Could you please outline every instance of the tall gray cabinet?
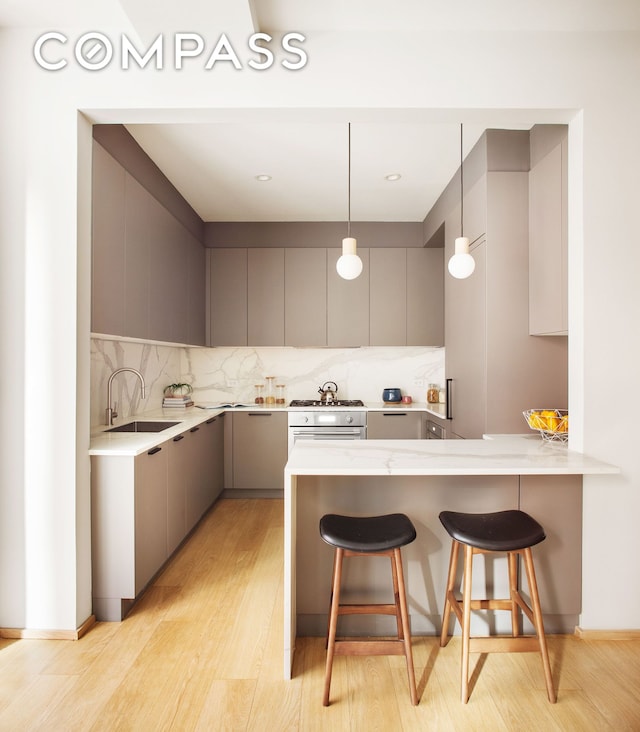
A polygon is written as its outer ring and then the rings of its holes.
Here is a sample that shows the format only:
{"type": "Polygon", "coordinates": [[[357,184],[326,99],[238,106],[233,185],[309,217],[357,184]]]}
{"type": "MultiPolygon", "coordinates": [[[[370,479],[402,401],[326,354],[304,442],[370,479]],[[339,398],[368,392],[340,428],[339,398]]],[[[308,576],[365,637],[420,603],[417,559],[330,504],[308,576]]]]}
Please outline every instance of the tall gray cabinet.
{"type": "MultiPolygon", "coordinates": [[[[522,415],[523,410],[536,407],[567,407],[567,340],[529,335],[528,261],[529,255],[529,169],[519,170],[487,170],[478,178],[465,194],[465,208],[476,213],[477,219],[465,219],[465,229],[475,237],[470,251],[476,262],[476,271],[466,280],[445,277],[445,312],[446,378],[450,379],[452,432],[461,438],[478,438],[484,433],[520,433],[529,431],[522,415]],[[474,205],[466,206],[468,196],[474,205]]],[[[449,212],[445,222],[445,256],[447,260],[453,253],[454,240],[460,233],[460,205],[449,212]]],[[[528,146],[528,136],[523,136],[522,144],[528,146]]]]}

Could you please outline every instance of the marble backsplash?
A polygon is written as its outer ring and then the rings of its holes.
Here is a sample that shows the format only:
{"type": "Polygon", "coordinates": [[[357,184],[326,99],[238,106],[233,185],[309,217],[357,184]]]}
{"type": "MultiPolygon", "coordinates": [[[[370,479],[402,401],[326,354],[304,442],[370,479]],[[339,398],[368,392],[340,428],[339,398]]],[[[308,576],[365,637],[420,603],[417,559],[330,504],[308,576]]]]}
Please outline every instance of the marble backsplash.
{"type": "Polygon", "coordinates": [[[365,402],[381,402],[384,387],[398,387],[417,402],[426,402],[426,390],[429,383],[444,384],[444,347],[370,347],[335,349],[323,348],[220,348],[181,347],[111,339],[93,338],[91,342],[91,425],[104,424],[108,378],[115,369],[125,366],[138,369],[144,375],[146,386],[146,398],[142,401],[138,378],[133,374],[120,374],[112,384],[113,400],[118,402],[119,421],[131,415],[160,408],[164,386],[176,382],[192,383],[195,402],[254,402],[256,384],[265,383],[265,376],[275,376],[274,383],[285,385],[285,400],[317,398],[318,388],[327,380],[338,384],[338,398],[361,399],[365,402]]]}

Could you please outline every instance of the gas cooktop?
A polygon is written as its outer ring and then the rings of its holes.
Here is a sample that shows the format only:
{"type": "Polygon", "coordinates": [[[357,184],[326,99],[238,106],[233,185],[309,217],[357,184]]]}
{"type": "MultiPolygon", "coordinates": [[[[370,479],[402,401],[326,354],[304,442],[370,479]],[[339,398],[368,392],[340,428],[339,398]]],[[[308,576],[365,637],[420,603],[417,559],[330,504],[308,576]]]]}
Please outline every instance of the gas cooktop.
{"type": "Polygon", "coordinates": [[[363,407],[364,403],[360,400],[350,400],[343,399],[339,400],[335,400],[330,402],[325,402],[318,400],[292,400],[289,406],[294,407],[363,407]]]}

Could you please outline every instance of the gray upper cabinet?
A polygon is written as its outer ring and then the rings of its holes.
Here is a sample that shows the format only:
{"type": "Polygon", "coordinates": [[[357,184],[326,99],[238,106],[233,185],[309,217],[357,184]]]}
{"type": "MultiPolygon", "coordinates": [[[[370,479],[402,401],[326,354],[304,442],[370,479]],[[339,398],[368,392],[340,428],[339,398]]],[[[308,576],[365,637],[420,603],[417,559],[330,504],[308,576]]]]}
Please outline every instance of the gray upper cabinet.
{"type": "Polygon", "coordinates": [[[283,346],[285,342],[284,327],[284,291],[285,257],[283,248],[253,248],[248,250],[248,344],[255,346],[283,346]]]}
{"type": "Polygon", "coordinates": [[[530,207],[529,246],[529,326],[531,335],[567,335],[567,311],[567,139],[566,126],[560,125],[534,126],[531,132],[531,169],[529,175],[529,203],[530,207]]]}
{"type": "Polygon", "coordinates": [[[342,249],[329,249],[327,253],[327,345],[331,347],[369,346],[370,311],[369,296],[369,269],[370,249],[359,249],[358,253],[363,263],[363,273],[354,280],[345,280],[338,275],[335,265],[342,253],[342,249]]]}
{"type": "Polygon", "coordinates": [[[407,250],[403,248],[378,248],[370,250],[370,346],[405,346],[407,341],[407,303],[406,299],[407,271],[407,250]]]}
{"type": "Polygon", "coordinates": [[[293,248],[285,250],[285,286],[284,293],[285,315],[284,325],[286,346],[324,346],[327,342],[327,250],[323,248],[293,248]]]}
{"type": "Polygon", "coordinates": [[[208,346],[246,346],[248,342],[247,337],[247,276],[248,268],[247,249],[220,248],[208,250],[209,268],[208,286],[209,310],[209,335],[208,346]]]}
{"type": "Polygon", "coordinates": [[[312,347],[391,346],[438,346],[444,343],[444,300],[443,249],[397,248],[359,248],[359,255],[363,262],[363,273],[356,280],[344,280],[338,276],[335,265],[342,250],[334,248],[215,248],[208,250],[208,346],[308,346],[312,347]]]}
{"type": "Polygon", "coordinates": [[[205,344],[205,251],[199,240],[165,207],[95,140],[93,150],[92,227],[92,332],[195,345],[205,344]]]}
{"type": "Polygon", "coordinates": [[[94,142],[93,149],[92,192],[93,198],[92,223],[92,330],[98,333],[120,335],[125,335],[125,216],[125,170],[99,145],[94,142]]]}
{"type": "Polygon", "coordinates": [[[406,335],[406,346],[440,346],[444,344],[444,250],[440,248],[407,248],[406,253],[407,260],[406,297],[407,308],[406,335]]]}

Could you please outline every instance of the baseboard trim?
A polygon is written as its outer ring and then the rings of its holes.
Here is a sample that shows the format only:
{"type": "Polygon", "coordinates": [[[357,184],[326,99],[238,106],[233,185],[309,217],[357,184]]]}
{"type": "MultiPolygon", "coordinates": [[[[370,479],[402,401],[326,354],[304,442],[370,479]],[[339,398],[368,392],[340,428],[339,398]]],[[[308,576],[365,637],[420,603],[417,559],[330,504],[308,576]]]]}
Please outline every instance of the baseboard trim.
{"type": "Polygon", "coordinates": [[[0,628],[0,638],[7,639],[28,639],[51,640],[78,640],[88,633],[91,628],[95,625],[96,619],[94,615],[90,615],[81,626],[74,631],[68,630],[20,629],[22,628],[0,628]]]}
{"type": "Polygon", "coordinates": [[[583,629],[576,625],[575,634],[578,638],[585,640],[602,640],[613,641],[640,640],[640,629],[610,630],[606,630],[602,629],[598,630],[583,629]]]}

